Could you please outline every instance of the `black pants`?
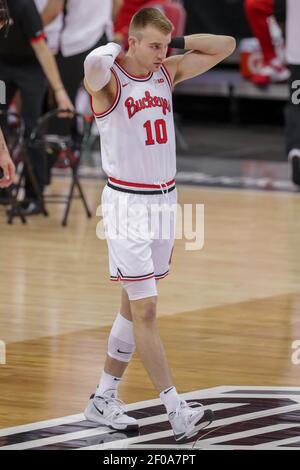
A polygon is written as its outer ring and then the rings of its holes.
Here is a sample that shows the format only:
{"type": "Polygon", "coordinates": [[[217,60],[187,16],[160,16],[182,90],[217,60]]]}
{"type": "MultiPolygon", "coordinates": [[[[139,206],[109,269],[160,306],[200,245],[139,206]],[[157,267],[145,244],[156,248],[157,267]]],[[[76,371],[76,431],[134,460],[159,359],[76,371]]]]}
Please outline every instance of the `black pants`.
{"type": "MultiPolygon", "coordinates": [[[[77,94],[84,77],[84,61],[87,55],[95,48],[107,43],[107,38],[105,33],[96,44],[90,49],[74,56],[66,57],[59,53],[56,58],[62,81],[67,92],[74,106],[77,94]]],[[[81,137],[77,129],[76,123],[76,119],[58,119],[54,118],[49,124],[48,128],[50,133],[65,136],[72,136],[73,142],[81,142],[81,137]]],[[[55,158],[53,159],[48,159],[47,163],[46,178],[46,184],[49,184],[51,180],[51,174],[52,168],[55,163],[55,158]]]]}
{"type": "Polygon", "coordinates": [[[286,129],[285,133],[286,137],[286,150],[287,154],[294,148],[300,149],[300,65],[290,65],[291,75],[289,84],[290,94],[288,103],[286,107],[285,114],[285,119],[286,129]],[[298,84],[294,83],[298,80],[298,84]]]}
{"type": "Polygon", "coordinates": [[[68,94],[73,104],[75,104],[75,100],[77,92],[83,80],[84,76],[84,69],[83,64],[86,57],[92,50],[103,45],[107,43],[107,38],[105,33],[94,46],[90,49],[74,56],[65,57],[59,52],[58,59],[58,64],[62,80],[68,94]]]}
{"type": "MultiPolygon", "coordinates": [[[[6,104],[3,108],[7,108],[12,100],[17,90],[20,90],[22,102],[22,115],[25,125],[25,143],[28,143],[29,138],[32,131],[36,125],[38,118],[41,116],[43,103],[47,87],[47,82],[43,72],[38,62],[35,62],[19,65],[8,64],[0,60],[0,80],[4,81],[6,85],[6,104]]],[[[35,176],[41,192],[43,191],[44,183],[44,160],[41,153],[27,145],[28,151],[28,156],[31,162],[35,176]]],[[[37,195],[30,179],[27,170],[25,173],[25,197],[31,199],[36,199],[37,195]]]]}
{"type": "Polygon", "coordinates": [[[274,0],[274,13],[276,18],[279,23],[284,23],[286,19],[286,0],[274,0]]]}

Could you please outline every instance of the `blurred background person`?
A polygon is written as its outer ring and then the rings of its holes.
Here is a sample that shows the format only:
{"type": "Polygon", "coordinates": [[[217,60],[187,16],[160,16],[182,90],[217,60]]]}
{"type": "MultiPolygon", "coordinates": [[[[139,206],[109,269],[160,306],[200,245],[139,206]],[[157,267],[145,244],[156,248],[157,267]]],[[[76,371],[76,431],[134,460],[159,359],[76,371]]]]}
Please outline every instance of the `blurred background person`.
{"type": "MultiPolygon", "coordinates": [[[[60,8],[61,3],[59,0],[55,0],[54,4],[55,4],[58,12],[54,19],[51,19],[51,9],[49,12],[49,0],[34,0],[43,22],[48,45],[54,55],[58,55],[60,44],[60,38],[64,24],[64,15],[60,8]]],[[[50,3],[53,4],[53,2],[50,3]]]]}
{"type": "Polygon", "coordinates": [[[77,93],[83,79],[83,63],[87,54],[95,48],[105,44],[112,39],[113,31],[113,10],[116,14],[122,3],[120,0],[56,0],[47,0],[41,14],[45,28],[57,18],[62,18],[63,26],[60,36],[60,47],[58,57],[58,65],[64,85],[74,105],[77,93]]]}
{"type": "MultiPolygon", "coordinates": [[[[42,107],[47,87],[47,79],[54,92],[57,104],[60,108],[73,110],[73,106],[65,90],[53,55],[46,42],[46,38],[40,16],[33,0],[7,0],[11,24],[10,30],[6,38],[4,33],[0,31],[0,79],[6,83],[7,100],[6,107],[8,107],[16,92],[20,90],[22,105],[22,115],[25,125],[25,143],[29,141],[30,135],[42,113],[42,107]]],[[[28,146],[28,156],[31,162],[39,191],[35,188],[27,168],[25,175],[25,201],[23,207],[24,212],[28,215],[42,212],[40,199],[44,186],[44,162],[39,151],[28,146]]]]}
{"type": "MultiPolygon", "coordinates": [[[[264,64],[260,71],[252,75],[250,79],[255,85],[264,86],[273,83],[283,82],[288,80],[290,73],[280,52],[274,45],[270,28],[270,18],[273,17],[275,10],[275,0],[244,0],[244,3],[246,15],[254,36],[258,39],[262,51],[264,64]]],[[[271,19],[275,22],[274,18],[271,19]]]]}
{"type": "MultiPolygon", "coordinates": [[[[12,184],[15,174],[15,167],[12,161],[7,148],[3,134],[0,127],[0,188],[5,188],[12,184]]],[[[0,29],[9,27],[9,18],[7,6],[6,1],[0,0],[0,29]]]]}

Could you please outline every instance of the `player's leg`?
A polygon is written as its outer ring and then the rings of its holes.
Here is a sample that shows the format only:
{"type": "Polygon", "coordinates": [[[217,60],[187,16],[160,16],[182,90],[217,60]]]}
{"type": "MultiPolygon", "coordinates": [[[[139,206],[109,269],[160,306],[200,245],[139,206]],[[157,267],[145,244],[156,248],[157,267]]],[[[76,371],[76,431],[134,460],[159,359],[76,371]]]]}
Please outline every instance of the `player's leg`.
{"type": "Polygon", "coordinates": [[[279,82],[286,81],[289,77],[289,72],[282,59],[278,54],[273,42],[268,21],[270,16],[274,15],[274,0],[245,0],[245,10],[253,33],[259,41],[263,53],[264,65],[258,73],[252,75],[251,81],[257,85],[266,85],[272,82],[279,82]]]}
{"type": "Polygon", "coordinates": [[[273,0],[245,0],[245,9],[247,16],[249,22],[252,30],[255,36],[259,41],[263,52],[264,58],[267,63],[276,57],[276,52],[272,40],[270,33],[268,22],[268,18],[273,14],[274,7],[273,0]]]}
{"type": "MultiPolygon", "coordinates": [[[[29,138],[33,129],[36,125],[38,120],[42,113],[43,102],[47,91],[47,82],[41,69],[38,64],[31,64],[23,67],[19,74],[17,84],[21,91],[22,107],[22,115],[25,125],[25,132],[24,137],[27,144],[29,143],[29,138]]],[[[28,157],[32,166],[33,173],[36,181],[33,181],[27,166],[25,164],[25,197],[29,202],[24,210],[25,215],[37,214],[42,212],[43,206],[42,199],[45,181],[45,159],[40,149],[30,145],[28,147],[28,157]]]]}
{"type": "Polygon", "coordinates": [[[126,291],[122,288],[121,308],[115,320],[110,333],[108,341],[108,348],[104,368],[95,394],[92,395],[84,412],[86,418],[99,424],[104,424],[115,429],[134,430],[138,428],[137,421],[127,415],[124,406],[118,399],[118,386],[135,349],[135,345],[131,315],[130,305],[126,291]]]}
{"type": "MultiPolygon", "coordinates": [[[[117,315],[109,335],[107,354],[104,367],[95,395],[92,395],[85,411],[85,416],[89,419],[116,429],[136,429],[138,426],[136,420],[127,416],[124,408],[118,400],[118,386],[135,349],[135,344],[130,305],[126,291],[123,288],[122,292],[120,312],[117,315]]],[[[134,258],[127,259],[127,253],[131,254],[128,245],[130,241],[121,237],[115,236],[111,233],[116,226],[118,219],[121,224],[125,221],[125,217],[118,218],[118,213],[117,209],[123,195],[106,187],[102,194],[102,199],[103,219],[107,237],[109,257],[109,267],[112,280],[118,280],[119,276],[119,269],[126,271],[126,265],[132,266],[134,258]]]]}
{"type": "Polygon", "coordinates": [[[126,283],[125,286],[130,300],[136,346],[138,354],[152,382],[159,394],[162,401],[166,408],[176,441],[193,436],[201,429],[210,424],[213,418],[213,414],[211,410],[206,410],[198,403],[193,407],[180,398],[174,386],[171,372],[164,347],[160,337],[157,325],[157,295],[139,298],[144,290],[144,295],[156,292],[156,287],[154,279],[146,281],[142,281],[145,285],[136,287],[137,283],[126,283]]]}
{"type": "Polygon", "coordinates": [[[160,204],[160,217],[153,220],[151,226],[154,234],[151,247],[153,264],[156,284],[153,279],[136,283],[132,282],[122,283],[127,290],[130,301],[137,351],[153,383],[156,388],[165,407],[176,439],[182,439],[193,435],[212,421],[213,415],[212,410],[204,410],[199,403],[195,404],[195,409],[186,403],[178,394],[173,381],[165,350],[158,331],[157,324],[157,284],[159,279],[163,279],[168,274],[172,256],[176,230],[177,198],[176,190],[166,197],[162,197],[156,200],[156,204],[160,204]]]}
{"type": "Polygon", "coordinates": [[[108,343],[108,349],[104,366],[104,369],[100,379],[96,394],[103,395],[108,392],[114,392],[115,396],[117,396],[117,390],[122,377],[129,363],[135,348],[135,344],[133,330],[132,317],[129,299],[125,289],[122,289],[121,300],[121,306],[120,311],[117,315],[109,336],[108,343]]]}

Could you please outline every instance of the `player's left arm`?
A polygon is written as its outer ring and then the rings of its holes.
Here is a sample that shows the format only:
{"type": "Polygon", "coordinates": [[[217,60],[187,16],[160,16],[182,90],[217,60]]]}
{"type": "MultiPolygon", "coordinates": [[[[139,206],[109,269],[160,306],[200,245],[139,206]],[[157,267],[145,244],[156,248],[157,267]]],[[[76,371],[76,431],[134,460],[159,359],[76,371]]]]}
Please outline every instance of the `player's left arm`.
{"type": "Polygon", "coordinates": [[[185,54],[172,56],[165,59],[164,64],[171,76],[174,85],[182,81],[192,78],[201,74],[210,69],[230,55],[235,50],[236,42],[234,38],[230,36],[205,34],[196,34],[183,37],[184,38],[185,45],[184,48],[189,51],[185,54]]]}

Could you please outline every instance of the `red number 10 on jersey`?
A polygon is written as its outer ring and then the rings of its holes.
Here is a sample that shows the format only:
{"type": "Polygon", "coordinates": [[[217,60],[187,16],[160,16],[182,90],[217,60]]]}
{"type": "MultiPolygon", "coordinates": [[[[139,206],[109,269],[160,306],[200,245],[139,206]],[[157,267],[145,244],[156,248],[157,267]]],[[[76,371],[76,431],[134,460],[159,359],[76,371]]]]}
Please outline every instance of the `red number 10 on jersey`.
{"type": "Polygon", "coordinates": [[[154,138],[153,128],[153,124],[150,120],[145,123],[143,127],[146,129],[147,135],[147,139],[145,143],[147,145],[155,145],[155,143],[161,144],[165,144],[168,140],[166,124],[165,120],[161,119],[154,121],[155,136],[156,140],[154,138]]]}

